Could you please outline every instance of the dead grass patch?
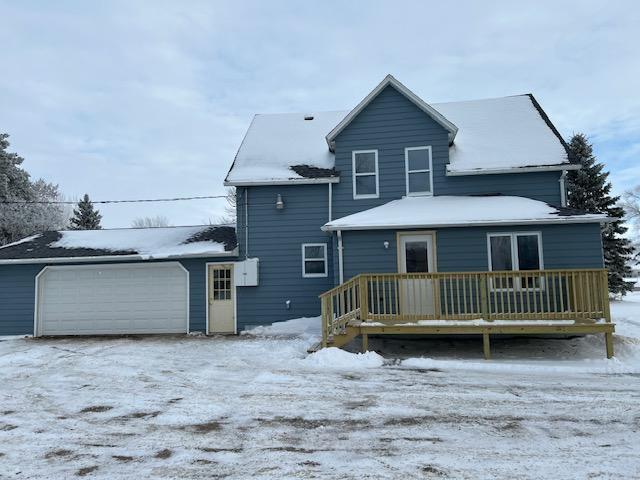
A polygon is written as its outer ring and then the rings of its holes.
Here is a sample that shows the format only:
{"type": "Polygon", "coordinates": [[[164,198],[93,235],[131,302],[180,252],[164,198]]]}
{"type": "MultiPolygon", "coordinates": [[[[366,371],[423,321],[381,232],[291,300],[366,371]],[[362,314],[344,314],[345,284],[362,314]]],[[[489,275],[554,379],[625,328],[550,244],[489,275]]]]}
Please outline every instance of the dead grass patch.
{"type": "Polygon", "coordinates": [[[86,407],[79,412],[82,413],[99,413],[108,411],[113,409],[113,407],[112,406],[102,405],[94,405],[96,406],[92,406],[86,407]]]}
{"type": "Polygon", "coordinates": [[[154,457],[160,459],[166,459],[172,456],[173,453],[172,450],[168,449],[163,449],[155,453],[154,457]]]}
{"type": "Polygon", "coordinates": [[[58,449],[56,450],[50,451],[45,454],[44,458],[48,459],[53,458],[67,457],[72,456],[74,452],[72,450],[66,449],[58,449]]]}
{"type": "Polygon", "coordinates": [[[18,428],[16,425],[10,424],[4,424],[0,426],[0,431],[10,431],[15,429],[18,428]]]}
{"type": "Polygon", "coordinates": [[[76,471],[75,475],[78,476],[85,476],[97,470],[98,470],[99,466],[93,465],[95,466],[83,467],[76,471]]]}
{"type": "Polygon", "coordinates": [[[212,420],[212,421],[196,424],[190,425],[188,428],[192,430],[196,433],[203,434],[212,433],[210,432],[218,431],[222,429],[222,424],[218,421],[212,420]]]}
{"type": "Polygon", "coordinates": [[[130,456],[118,455],[112,455],[112,458],[121,462],[126,463],[131,462],[135,460],[134,457],[130,456]]]}
{"type": "Polygon", "coordinates": [[[239,453],[243,451],[243,449],[241,448],[226,448],[204,447],[200,447],[199,450],[209,453],[217,453],[224,452],[235,453],[239,453]]]}

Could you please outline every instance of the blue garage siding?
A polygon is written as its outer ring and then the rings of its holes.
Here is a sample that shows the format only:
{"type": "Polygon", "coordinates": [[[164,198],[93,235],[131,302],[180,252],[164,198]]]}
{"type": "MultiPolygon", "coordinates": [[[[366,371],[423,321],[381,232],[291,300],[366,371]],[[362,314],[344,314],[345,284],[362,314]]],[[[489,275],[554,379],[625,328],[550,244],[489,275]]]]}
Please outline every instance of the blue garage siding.
{"type": "MultiPolygon", "coordinates": [[[[248,200],[249,208],[248,257],[259,258],[259,287],[239,287],[237,291],[238,327],[240,331],[250,325],[262,325],[293,318],[318,315],[320,306],[318,295],[329,288],[333,283],[331,235],[321,231],[321,226],[328,221],[328,185],[276,186],[249,187],[248,200]],[[324,278],[302,278],[301,247],[303,243],[327,243],[328,276],[324,278]],[[280,210],[276,209],[275,204],[278,194],[283,198],[284,208],[280,210]]],[[[244,193],[247,188],[238,188],[238,236],[241,259],[246,255],[244,193]]]]}
{"type": "Polygon", "coordinates": [[[388,86],[335,139],[335,167],[340,173],[340,183],[334,186],[334,218],[338,218],[383,204],[406,195],[404,148],[409,147],[432,145],[434,195],[446,195],[500,194],[522,196],[547,202],[556,205],[560,205],[560,172],[479,175],[455,177],[446,176],[446,166],[449,160],[448,132],[392,87],[388,86]],[[352,150],[378,149],[380,199],[354,199],[352,188],[352,150]]]}
{"type": "MultiPolygon", "coordinates": [[[[33,335],[35,300],[35,277],[47,264],[23,264],[21,265],[0,265],[0,335],[33,335]]],[[[206,283],[206,263],[229,263],[237,261],[236,257],[223,257],[225,258],[184,259],[179,262],[189,271],[189,287],[190,331],[206,332],[206,310],[207,306],[206,283]]],[[[141,263],[134,261],[132,262],[109,262],[91,263],[96,264],[141,263]]],[[[84,266],[88,263],[79,263],[84,266]]]]}
{"type": "MultiPolygon", "coordinates": [[[[571,224],[566,225],[448,228],[436,230],[436,251],[438,271],[484,271],[488,270],[487,233],[496,232],[515,232],[538,231],[542,233],[542,243],[544,267],[548,269],[577,268],[603,268],[602,244],[599,224],[571,224]]],[[[397,256],[396,231],[385,230],[362,232],[343,232],[344,258],[344,278],[348,279],[360,273],[377,272],[397,272],[397,256]],[[384,248],[384,241],[389,241],[389,249],[384,248]]]]}
{"type": "Polygon", "coordinates": [[[33,334],[35,299],[35,277],[42,268],[42,265],[2,265],[0,269],[0,335],[24,335],[33,334]]]}

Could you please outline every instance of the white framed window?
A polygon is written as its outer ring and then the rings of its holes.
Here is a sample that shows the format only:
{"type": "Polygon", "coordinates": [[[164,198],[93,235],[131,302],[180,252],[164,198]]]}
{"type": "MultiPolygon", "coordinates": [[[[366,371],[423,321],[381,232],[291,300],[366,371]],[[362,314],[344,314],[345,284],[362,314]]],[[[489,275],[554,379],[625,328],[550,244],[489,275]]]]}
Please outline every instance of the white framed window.
{"type": "Polygon", "coordinates": [[[302,276],[306,278],[327,277],[327,245],[323,243],[310,243],[308,244],[302,244],[302,276]]]}
{"type": "Polygon", "coordinates": [[[431,146],[421,146],[417,147],[409,147],[405,148],[406,193],[409,196],[432,195],[433,191],[432,160],[432,151],[431,146]]]}
{"type": "Polygon", "coordinates": [[[353,189],[353,199],[379,198],[378,158],[378,150],[361,150],[352,152],[353,189]]]}
{"type": "MultiPolygon", "coordinates": [[[[513,232],[511,233],[491,233],[487,234],[488,264],[490,271],[515,271],[540,270],[544,269],[542,247],[542,236],[540,232],[513,232]]],[[[532,289],[543,287],[542,279],[536,277],[530,278],[509,277],[492,279],[491,285],[494,290],[521,288],[532,289]]]]}

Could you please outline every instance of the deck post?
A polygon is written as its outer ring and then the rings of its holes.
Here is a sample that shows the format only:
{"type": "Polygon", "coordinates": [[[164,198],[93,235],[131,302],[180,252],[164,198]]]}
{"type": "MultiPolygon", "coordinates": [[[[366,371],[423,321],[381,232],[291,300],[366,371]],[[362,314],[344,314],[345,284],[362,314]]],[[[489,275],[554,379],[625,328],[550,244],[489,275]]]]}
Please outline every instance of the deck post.
{"type": "Polygon", "coordinates": [[[610,332],[606,333],[605,334],[605,342],[606,348],[607,358],[610,359],[614,356],[613,337],[613,334],[610,332]]]}
{"type": "Polygon", "coordinates": [[[362,353],[366,353],[368,350],[368,335],[367,333],[363,333],[362,336],[362,353]]]}
{"type": "Polygon", "coordinates": [[[487,285],[488,281],[488,277],[484,275],[480,283],[481,308],[482,320],[489,321],[489,316],[488,311],[489,313],[488,302],[488,290],[487,285]]]}
{"type": "Polygon", "coordinates": [[[487,360],[491,359],[490,342],[490,337],[489,333],[485,332],[483,332],[483,347],[485,360],[487,360]]]}
{"type": "Polygon", "coordinates": [[[367,276],[361,275],[359,279],[359,289],[360,311],[360,319],[365,322],[368,321],[369,314],[369,310],[368,299],[369,301],[368,292],[368,281],[367,276]]]}

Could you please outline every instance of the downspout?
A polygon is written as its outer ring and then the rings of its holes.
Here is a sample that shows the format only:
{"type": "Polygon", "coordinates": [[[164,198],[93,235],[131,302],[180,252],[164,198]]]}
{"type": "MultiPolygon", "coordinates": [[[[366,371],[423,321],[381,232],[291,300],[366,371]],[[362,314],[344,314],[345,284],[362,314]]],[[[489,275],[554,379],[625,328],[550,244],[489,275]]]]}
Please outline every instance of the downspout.
{"type": "Polygon", "coordinates": [[[332,220],[332,183],[328,183],[328,221],[331,222],[332,220]]]}
{"type": "Polygon", "coordinates": [[[566,182],[567,170],[563,170],[559,180],[560,186],[561,206],[566,208],[567,204],[566,187],[566,182]]]}
{"type": "Polygon", "coordinates": [[[342,234],[341,230],[337,230],[338,248],[338,257],[339,279],[339,284],[344,283],[343,260],[343,249],[342,234]]]}
{"type": "Polygon", "coordinates": [[[245,187],[245,192],[244,190],[245,196],[245,258],[246,260],[249,256],[249,239],[248,232],[249,228],[248,217],[248,187],[245,187]]]}

